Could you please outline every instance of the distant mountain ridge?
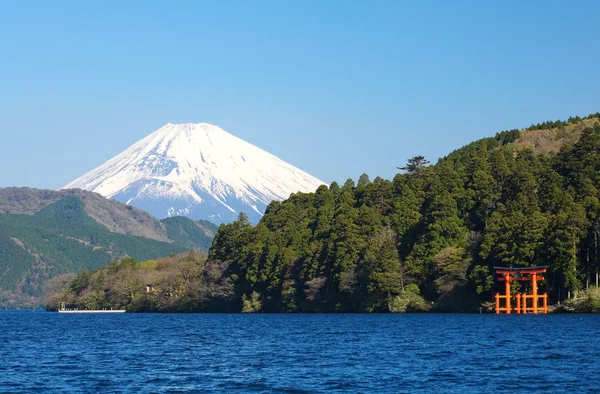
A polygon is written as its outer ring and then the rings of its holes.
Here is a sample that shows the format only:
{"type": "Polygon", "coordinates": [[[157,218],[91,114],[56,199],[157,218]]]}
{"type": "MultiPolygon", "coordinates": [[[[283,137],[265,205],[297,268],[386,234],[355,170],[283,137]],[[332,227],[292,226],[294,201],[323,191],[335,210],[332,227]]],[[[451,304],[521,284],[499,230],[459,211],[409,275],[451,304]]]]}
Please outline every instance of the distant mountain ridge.
{"type": "Polygon", "coordinates": [[[26,188],[1,188],[0,193],[0,306],[13,307],[23,304],[23,298],[27,298],[29,303],[41,301],[42,287],[47,280],[58,275],[77,272],[83,268],[96,269],[122,257],[132,257],[139,260],[147,260],[183,252],[192,248],[207,251],[217,230],[215,225],[206,221],[196,221],[183,217],[173,217],[160,221],[143,211],[116,201],[108,200],[98,194],[80,190],[51,191],[26,188]]]}
{"type": "MultiPolygon", "coordinates": [[[[96,193],[75,189],[61,190],[57,191],[22,187],[12,187],[8,188],[0,188],[0,213],[33,215],[52,204],[67,197],[75,197],[81,201],[85,212],[88,216],[111,232],[142,237],[166,242],[170,241],[167,229],[163,223],[145,211],[117,201],[107,199],[96,193]]],[[[206,221],[199,221],[195,224],[202,229],[207,237],[212,238],[216,232],[217,228],[213,223],[206,221]]]]}
{"type": "Polygon", "coordinates": [[[236,218],[239,212],[243,211],[256,223],[261,217],[270,201],[287,199],[294,192],[312,192],[323,182],[267,152],[228,133],[219,127],[204,123],[173,124],[169,123],[138,142],[100,166],[68,184],[64,188],[77,188],[96,192],[108,198],[131,204],[148,212],[159,218],[178,216],[209,220],[216,223],[229,222],[236,218]]]}

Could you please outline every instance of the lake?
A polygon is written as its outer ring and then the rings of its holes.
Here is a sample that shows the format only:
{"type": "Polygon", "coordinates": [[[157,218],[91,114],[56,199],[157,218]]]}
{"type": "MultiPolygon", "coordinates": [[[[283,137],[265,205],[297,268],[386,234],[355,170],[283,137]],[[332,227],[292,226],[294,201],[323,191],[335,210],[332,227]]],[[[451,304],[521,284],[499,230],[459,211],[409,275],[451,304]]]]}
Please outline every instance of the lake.
{"type": "Polygon", "coordinates": [[[212,392],[312,393],[316,392],[465,393],[600,392],[600,315],[454,315],[446,314],[396,315],[314,315],[178,314],[135,314],[71,315],[41,312],[0,311],[0,392],[48,392],[69,391],[90,393],[107,392],[212,392]]]}

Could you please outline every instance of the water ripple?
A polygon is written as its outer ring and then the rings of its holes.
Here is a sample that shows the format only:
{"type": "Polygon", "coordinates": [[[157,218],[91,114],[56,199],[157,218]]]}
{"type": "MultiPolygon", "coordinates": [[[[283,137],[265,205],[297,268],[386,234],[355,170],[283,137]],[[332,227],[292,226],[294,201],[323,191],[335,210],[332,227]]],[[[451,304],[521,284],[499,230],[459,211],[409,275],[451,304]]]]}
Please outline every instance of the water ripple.
{"type": "Polygon", "coordinates": [[[50,313],[0,312],[0,392],[157,392],[311,393],[318,392],[461,393],[600,392],[600,380],[596,377],[600,367],[600,316],[549,316],[441,315],[161,315],[62,315],[50,313]]]}

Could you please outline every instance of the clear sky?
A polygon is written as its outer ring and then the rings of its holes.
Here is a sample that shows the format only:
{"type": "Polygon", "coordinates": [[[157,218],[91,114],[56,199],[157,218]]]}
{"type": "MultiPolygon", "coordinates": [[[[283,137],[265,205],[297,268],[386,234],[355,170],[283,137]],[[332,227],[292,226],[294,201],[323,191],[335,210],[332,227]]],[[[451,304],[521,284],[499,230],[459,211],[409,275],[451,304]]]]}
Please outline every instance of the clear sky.
{"type": "Polygon", "coordinates": [[[329,183],[366,174],[391,178],[408,157],[420,154],[433,161],[468,142],[507,129],[524,127],[536,122],[600,112],[600,2],[536,1],[285,1],[18,1],[0,1],[0,186],[22,186],[58,188],[110,158],[149,133],[169,122],[204,122],[213,123],[329,183]]]}

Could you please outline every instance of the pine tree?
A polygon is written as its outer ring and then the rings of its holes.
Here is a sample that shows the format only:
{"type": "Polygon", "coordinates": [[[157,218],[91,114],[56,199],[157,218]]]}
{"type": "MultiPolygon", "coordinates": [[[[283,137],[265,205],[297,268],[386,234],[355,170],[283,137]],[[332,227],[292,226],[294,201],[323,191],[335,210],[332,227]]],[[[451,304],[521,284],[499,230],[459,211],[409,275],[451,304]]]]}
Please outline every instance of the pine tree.
{"type": "Polygon", "coordinates": [[[367,256],[368,266],[368,280],[369,304],[366,309],[379,310],[385,310],[391,298],[399,294],[404,288],[406,281],[406,274],[404,269],[401,265],[396,247],[396,241],[394,232],[389,228],[383,228],[377,235],[372,244],[371,249],[367,256]]]}
{"type": "Polygon", "coordinates": [[[368,175],[365,173],[363,173],[359,178],[358,182],[358,186],[366,186],[371,183],[371,182],[368,175]]]}
{"type": "Polygon", "coordinates": [[[410,274],[424,284],[431,275],[433,266],[433,256],[445,247],[456,246],[460,246],[465,243],[467,231],[462,220],[460,219],[456,202],[452,197],[448,191],[444,191],[442,194],[435,196],[430,206],[426,218],[426,224],[423,232],[413,249],[407,260],[407,267],[410,274]]]}
{"type": "Polygon", "coordinates": [[[430,162],[423,157],[425,156],[415,156],[407,160],[409,161],[407,163],[404,167],[398,167],[396,168],[411,174],[418,175],[430,162]]]}
{"type": "Polygon", "coordinates": [[[582,286],[577,272],[579,267],[578,260],[578,250],[579,244],[589,224],[585,215],[585,211],[581,205],[574,202],[568,197],[565,206],[561,207],[560,211],[551,216],[550,223],[548,227],[547,240],[547,244],[548,256],[551,263],[550,267],[551,271],[558,275],[560,279],[560,287],[566,290],[570,299],[570,292],[580,290],[582,286]]]}

